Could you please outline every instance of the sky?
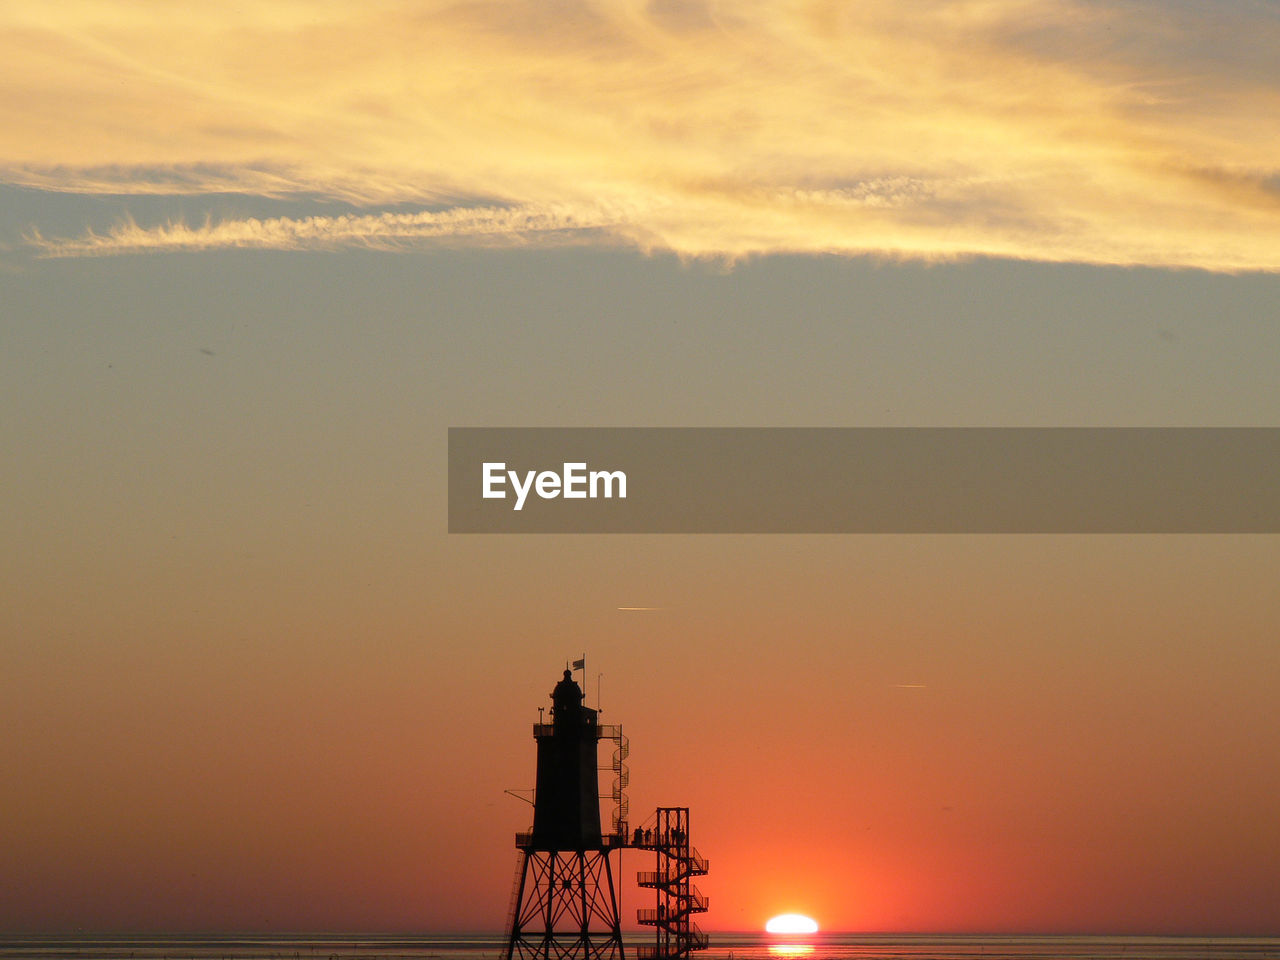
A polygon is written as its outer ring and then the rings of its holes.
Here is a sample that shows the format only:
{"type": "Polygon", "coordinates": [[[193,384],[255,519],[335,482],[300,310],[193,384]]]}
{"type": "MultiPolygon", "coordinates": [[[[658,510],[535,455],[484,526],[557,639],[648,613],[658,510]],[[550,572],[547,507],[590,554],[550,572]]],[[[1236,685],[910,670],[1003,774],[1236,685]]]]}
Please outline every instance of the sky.
{"type": "Polygon", "coordinates": [[[810,2],[274,3],[223,5],[14,1],[0,10],[0,577],[0,810],[0,932],[424,931],[501,929],[526,807],[503,792],[533,785],[535,719],[567,660],[586,654],[589,700],[631,737],[633,821],[658,804],[691,806],[693,843],[710,859],[708,930],[758,930],[773,913],[801,911],[831,930],[1280,934],[1280,770],[1278,542],[1274,536],[465,536],[446,533],[446,429],[451,426],[1278,426],[1280,17],[1270,3],[810,2]]]}

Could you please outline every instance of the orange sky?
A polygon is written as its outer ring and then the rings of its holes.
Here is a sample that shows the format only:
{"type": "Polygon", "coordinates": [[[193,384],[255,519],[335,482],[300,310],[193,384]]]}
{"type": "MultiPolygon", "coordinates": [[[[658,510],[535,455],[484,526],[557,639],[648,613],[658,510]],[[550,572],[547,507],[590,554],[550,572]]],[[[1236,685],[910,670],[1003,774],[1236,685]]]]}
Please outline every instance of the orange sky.
{"type": "Polygon", "coordinates": [[[717,1],[707,0],[275,0],[182,7],[158,0],[13,0],[0,6],[0,859],[0,931],[495,930],[505,921],[523,807],[503,791],[533,784],[533,722],[568,656],[603,672],[604,713],[632,738],[633,806],[691,805],[695,844],[710,858],[708,930],[755,929],[784,909],[813,914],[827,930],[1280,933],[1278,539],[1264,536],[469,537],[446,534],[446,436],[452,426],[1269,426],[1280,424],[1280,193],[1280,16],[1270,4],[1019,0],[717,1]]]}
{"type": "MultiPolygon", "coordinates": [[[[396,582],[343,587],[339,573],[302,566],[296,588],[336,598],[281,632],[269,606],[195,605],[160,593],[94,641],[66,639],[10,662],[9,724],[24,735],[5,742],[5,764],[24,773],[9,792],[8,856],[27,867],[26,882],[5,897],[9,928],[210,928],[331,929],[473,929],[500,926],[515,854],[510,835],[527,824],[527,808],[501,791],[532,785],[534,753],[529,727],[567,655],[587,651],[590,676],[601,671],[606,721],[623,723],[631,739],[634,821],[658,803],[692,806],[694,843],[711,859],[709,929],[754,929],[787,908],[812,914],[829,930],[1266,932],[1274,929],[1276,744],[1270,538],[925,537],[624,538],[467,541],[415,594],[396,582]],[[174,635],[176,607],[200,611],[174,635]],[[662,610],[626,613],[614,608],[643,602],[662,610]]],[[[101,606],[56,614],[69,634],[85,634],[105,619],[101,606]]],[[[625,874],[645,864],[628,853],[625,874]]]]}

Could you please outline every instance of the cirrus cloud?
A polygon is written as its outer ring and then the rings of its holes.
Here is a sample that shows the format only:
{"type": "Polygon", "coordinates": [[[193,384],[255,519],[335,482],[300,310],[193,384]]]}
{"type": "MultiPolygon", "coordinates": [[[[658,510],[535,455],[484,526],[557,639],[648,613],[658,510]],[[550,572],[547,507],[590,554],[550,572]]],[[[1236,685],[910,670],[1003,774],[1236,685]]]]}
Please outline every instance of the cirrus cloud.
{"type": "Polygon", "coordinates": [[[499,2],[265,2],[194,10],[167,3],[78,0],[52,5],[17,1],[0,13],[0,119],[10,134],[0,152],[0,180],[44,191],[192,196],[212,192],[333,198],[358,205],[364,214],[141,226],[127,222],[106,233],[30,241],[44,254],[63,255],[224,246],[401,246],[424,242],[611,242],[696,256],[731,257],[785,251],[937,258],[983,255],[1062,261],[1199,267],[1221,270],[1280,270],[1280,177],[1274,116],[1280,115],[1280,16],[1264,4],[1050,2],[1046,0],[740,1],[506,0],[499,2]],[[385,213],[392,205],[421,204],[421,214],[385,213]]]}

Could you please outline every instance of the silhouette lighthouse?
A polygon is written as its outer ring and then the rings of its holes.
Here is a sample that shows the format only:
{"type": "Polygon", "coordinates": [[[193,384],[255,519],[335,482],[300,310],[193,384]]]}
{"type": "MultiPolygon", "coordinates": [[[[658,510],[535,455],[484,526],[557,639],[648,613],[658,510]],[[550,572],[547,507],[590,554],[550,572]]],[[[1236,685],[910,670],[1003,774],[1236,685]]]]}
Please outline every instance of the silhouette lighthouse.
{"type": "MultiPolygon", "coordinates": [[[[534,723],[533,732],[538,749],[533,828],[515,836],[519,854],[504,960],[626,960],[612,857],[626,847],[655,851],[657,870],[640,872],[638,885],[655,890],[655,908],[637,910],[638,922],[655,927],[655,944],[634,949],[637,960],[676,960],[708,944],[689,916],[707,909],[707,900],[689,883],[689,877],[706,873],[707,864],[688,843],[688,808],[657,808],[650,828],[640,827],[629,834],[626,763],[629,747],[620,725],[599,725],[598,712],[585,706],[582,691],[568,668],[552,692],[551,723],[534,723]],[[598,744],[603,738],[614,743],[609,770],[612,774],[613,813],[607,832],[601,829],[598,744]]],[[[584,668],[584,660],[577,660],[573,668],[584,668]]]]}
{"type": "Polygon", "coordinates": [[[531,841],[533,849],[543,851],[572,851],[602,849],[597,766],[597,743],[599,736],[597,712],[583,705],[584,694],[572,677],[571,671],[567,670],[552,692],[552,724],[536,726],[534,734],[537,744],[537,770],[534,819],[531,841]]]}
{"type": "Polygon", "coordinates": [[[597,712],[583,705],[583,693],[567,668],[552,694],[551,723],[536,723],[533,732],[538,747],[533,829],[515,836],[520,855],[505,959],[514,960],[622,959],[623,949],[617,893],[609,853],[626,834],[626,820],[615,817],[615,832],[603,836],[600,821],[597,759],[598,740],[607,733],[619,743],[616,766],[622,773],[625,754],[620,724],[615,731],[603,731],[597,722],[597,712]]]}

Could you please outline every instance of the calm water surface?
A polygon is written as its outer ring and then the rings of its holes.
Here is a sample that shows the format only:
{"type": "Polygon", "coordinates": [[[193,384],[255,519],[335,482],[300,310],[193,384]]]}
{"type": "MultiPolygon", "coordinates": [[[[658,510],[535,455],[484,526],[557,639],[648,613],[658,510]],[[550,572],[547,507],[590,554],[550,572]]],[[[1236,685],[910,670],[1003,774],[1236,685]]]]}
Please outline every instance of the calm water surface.
{"type": "MultiPolygon", "coordinates": [[[[699,960],[966,960],[982,957],[994,960],[1280,960],[1280,938],[1031,937],[993,936],[878,936],[822,935],[786,943],[753,935],[713,934],[711,948],[694,956],[699,960]]],[[[502,950],[502,938],[494,935],[405,936],[319,935],[282,937],[224,936],[213,938],[16,938],[0,941],[0,960],[497,960],[502,950]]],[[[648,939],[628,937],[628,943],[649,943],[648,939]]]]}

